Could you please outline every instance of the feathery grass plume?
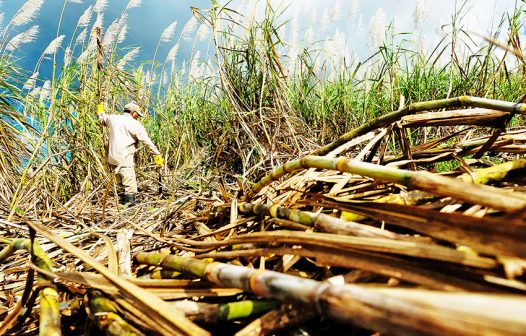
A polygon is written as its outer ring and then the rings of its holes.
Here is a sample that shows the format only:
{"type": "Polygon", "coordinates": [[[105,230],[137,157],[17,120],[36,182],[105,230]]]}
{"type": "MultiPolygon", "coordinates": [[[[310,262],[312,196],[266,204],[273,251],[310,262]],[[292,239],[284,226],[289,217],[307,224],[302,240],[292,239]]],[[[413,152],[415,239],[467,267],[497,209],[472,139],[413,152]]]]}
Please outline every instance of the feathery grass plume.
{"type": "Polygon", "coordinates": [[[314,30],[312,25],[313,24],[309,25],[305,33],[303,38],[305,45],[305,46],[309,47],[308,46],[312,45],[314,38],[314,30]]]}
{"type": "Polygon", "coordinates": [[[216,72],[214,65],[210,57],[208,57],[206,63],[202,63],[205,65],[204,72],[203,71],[205,78],[212,78],[216,72]]]}
{"type": "Polygon", "coordinates": [[[141,6],[142,2],[142,0],[130,0],[127,5],[126,7],[126,11],[127,10],[141,6]]]}
{"type": "Polygon", "coordinates": [[[102,27],[103,29],[104,14],[99,12],[91,30],[90,37],[90,38],[94,38],[96,36],[95,32],[95,28],[100,27],[102,31],[102,27]]]}
{"type": "MultiPolygon", "coordinates": [[[[4,18],[4,13],[2,13],[4,12],[0,13],[0,28],[1,28],[4,18]]],[[[0,4],[1,6],[1,2],[0,4]]]]}
{"type": "Polygon", "coordinates": [[[329,12],[327,8],[325,8],[322,15],[321,20],[321,28],[323,32],[327,31],[327,30],[330,25],[330,16],[329,12]]]}
{"type": "Polygon", "coordinates": [[[79,56],[77,59],[78,64],[83,64],[87,62],[91,56],[95,53],[97,49],[96,40],[91,38],[88,44],[88,45],[84,50],[79,56]]]}
{"type": "Polygon", "coordinates": [[[174,21],[164,29],[161,35],[160,40],[162,42],[168,42],[172,39],[177,25],[177,21],[174,21]]]}
{"type": "Polygon", "coordinates": [[[142,84],[144,88],[150,87],[151,84],[154,83],[157,78],[156,74],[153,72],[149,70],[147,70],[143,77],[142,84]]]}
{"type": "Polygon", "coordinates": [[[114,20],[110,25],[106,31],[103,38],[102,43],[106,50],[109,50],[113,44],[118,43],[124,39],[126,34],[127,28],[126,22],[127,16],[126,14],[118,19],[114,20]],[[124,29],[124,35],[122,33],[124,29]]]}
{"type": "Polygon", "coordinates": [[[77,61],[78,63],[82,64],[89,60],[90,57],[96,52],[97,48],[97,44],[95,28],[98,27],[102,27],[104,14],[99,13],[90,33],[90,37],[89,40],[88,45],[78,58],[77,61]]]}
{"type": "Polygon", "coordinates": [[[71,3],[76,3],[81,4],[84,2],[81,0],[69,0],[66,2],[71,3]]]}
{"type": "Polygon", "coordinates": [[[289,43],[293,44],[297,43],[298,39],[299,32],[300,18],[299,13],[296,13],[292,19],[290,26],[290,38],[289,43]]]}
{"type": "Polygon", "coordinates": [[[90,5],[83,13],[80,17],[77,24],[78,27],[84,27],[86,26],[90,23],[93,10],[93,5],[90,5]]]}
{"type": "Polygon", "coordinates": [[[9,41],[6,47],[7,52],[8,51],[14,51],[14,50],[19,48],[22,44],[26,44],[35,41],[36,38],[39,32],[39,27],[38,25],[34,25],[26,31],[15,36],[9,41]]]}
{"type": "MultiPolygon", "coordinates": [[[[250,27],[255,24],[256,20],[257,12],[257,5],[255,2],[254,4],[250,10],[249,14],[246,16],[245,17],[246,23],[245,21],[245,26],[247,27],[246,31],[250,30],[250,27]]],[[[248,3],[247,6],[248,8],[248,3]]]]}
{"type": "Polygon", "coordinates": [[[358,17],[358,22],[356,26],[356,35],[357,35],[361,34],[363,26],[363,15],[361,12],[358,17]]]}
{"type": "Polygon", "coordinates": [[[168,53],[166,61],[174,61],[176,58],[179,48],[179,42],[175,44],[168,53]]]}
{"type": "Polygon", "coordinates": [[[299,22],[299,13],[296,13],[292,19],[290,26],[291,31],[290,32],[289,41],[289,45],[290,45],[288,54],[289,60],[289,68],[288,66],[289,75],[293,74],[297,62],[298,54],[298,44],[299,22]]]}
{"type": "Polygon", "coordinates": [[[64,53],[64,67],[66,67],[71,63],[72,57],[72,50],[70,46],[67,46],[64,53]]]}
{"type": "Polygon", "coordinates": [[[137,48],[134,48],[124,55],[119,61],[116,66],[120,69],[122,70],[126,64],[127,63],[133,61],[138,54],[139,54],[141,49],[140,47],[135,47],[137,48]]]}
{"type": "Polygon", "coordinates": [[[374,50],[384,43],[385,39],[386,16],[384,10],[380,7],[375,14],[370,20],[369,27],[369,32],[371,41],[371,45],[374,50]]]}
{"type": "Polygon", "coordinates": [[[124,15],[122,19],[121,17],[121,22],[119,32],[117,39],[117,44],[120,43],[122,43],[126,38],[128,30],[128,25],[126,21],[127,17],[127,15],[124,15]]]}
{"type": "Polygon", "coordinates": [[[430,8],[430,4],[428,0],[417,0],[414,12],[413,11],[414,26],[417,30],[421,28],[423,23],[430,17],[431,12],[430,8]]]}
{"type": "Polygon", "coordinates": [[[43,54],[46,55],[51,55],[55,54],[60,47],[65,37],[65,35],[60,35],[60,36],[56,38],[52,41],[50,43],[44,51],[43,54]]]}
{"type": "Polygon", "coordinates": [[[28,94],[29,97],[35,98],[40,95],[41,89],[41,87],[35,87],[35,88],[31,90],[28,94]]]}
{"type": "Polygon", "coordinates": [[[25,90],[31,90],[35,87],[37,76],[38,78],[39,72],[34,72],[27,80],[24,85],[22,89],[25,90]]]}
{"type": "Polygon", "coordinates": [[[349,11],[349,18],[350,16],[349,25],[351,32],[351,33],[355,33],[355,28],[357,24],[357,22],[359,18],[359,4],[358,0],[353,0],[349,11]]]}
{"type": "Polygon", "coordinates": [[[312,8],[314,9],[311,9],[309,16],[309,22],[310,24],[314,24],[317,20],[317,14],[318,12],[316,8],[312,8]]]}
{"type": "Polygon", "coordinates": [[[97,27],[101,29],[102,32],[103,30],[104,14],[102,13],[97,13],[97,17],[91,28],[89,35],[89,43],[88,47],[95,48],[96,48],[96,41],[97,37],[96,30],[97,27]]]}
{"type": "Polygon", "coordinates": [[[141,71],[141,79],[138,93],[138,97],[141,99],[147,99],[148,95],[148,89],[147,91],[148,86],[147,81],[145,76],[148,75],[141,71]]]}
{"type": "Polygon", "coordinates": [[[352,0],[351,7],[350,6],[350,11],[349,15],[351,16],[359,14],[359,0],[352,0]]]}
{"type": "Polygon", "coordinates": [[[168,84],[169,79],[168,74],[164,72],[161,79],[161,83],[159,83],[163,86],[167,86],[168,84]]]}
{"type": "Polygon", "coordinates": [[[194,32],[197,27],[198,22],[196,18],[193,16],[192,16],[183,28],[181,35],[182,39],[186,40],[190,40],[191,38],[190,34],[191,35],[194,32]]]}
{"type": "MultiPolygon", "coordinates": [[[[340,67],[344,59],[348,59],[348,52],[345,39],[345,34],[337,28],[335,33],[332,39],[327,40],[326,50],[328,53],[329,58],[333,67],[331,74],[334,75],[337,73],[341,73],[342,69],[340,67]]],[[[330,80],[334,80],[336,78],[331,76],[330,80]]]]}
{"type": "Polygon", "coordinates": [[[201,67],[200,52],[198,49],[192,58],[190,63],[189,76],[190,78],[197,79],[201,77],[201,67]]]}
{"type": "Polygon", "coordinates": [[[97,0],[93,8],[94,11],[100,14],[102,12],[105,10],[108,4],[108,1],[106,0],[97,0]]]}
{"type": "Polygon", "coordinates": [[[333,6],[331,14],[331,20],[334,21],[339,20],[342,16],[342,7],[341,0],[335,0],[333,6]]]}
{"type": "Polygon", "coordinates": [[[39,12],[44,0],[28,0],[18,11],[12,19],[10,23],[13,27],[30,23],[31,21],[35,19],[39,12]]]}
{"type": "MultiPolygon", "coordinates": [[[[240,5],[236,10],[235,8],[232,19],[237,23],[235,28],[233,29],[236,29],[241,30],[242,26],[246,26],[244,21],[245,19],[244,15],[249,11],[249,3],[246,1],[242,1],[241,0],[240,5]]],[[[239,32],[236,32],[236,35],[239,35],[239,32]]]]}
{"type": "Polygon", "coordinates": [[[85,43],[85,40],[87,36],[87,28],[84,28],[78,36],[77,36],[75,44],[81,44],[81,45],[85,43]]]}
{"type": "Polygon", "coordinates": [[[338,70],[339,73],[345,73],[345,66],[349,66],[351,58],[350,55],[350,49],[347,43],[347,38],[346,34],[342,31],[337,30],[334,38],[336,47],[339,51],[338,64],[339,69],[338,70]]]}
{"type": "Polygon", "coordinates": [[[40,98],[42,101],[46,101],[49,100],[51,93],[51,82],[50,80],[46,80],[43,85],[40,92],[40,98]]]}
{"type": "Polygon", "coordinates": [[[207,63],[206,63],[202,61],[200,66],[199,73],[200,78],[205,79],[206,79],[207,73],[207,63]]]}
{"type": "Polygon", "coordinates": [[[206,23],[202,23],[199,28],[197,32],[197,36],[199,41],[203,41],[207,39],[209,37],[209,33],[210,31],[208,26],[206,23]]]}

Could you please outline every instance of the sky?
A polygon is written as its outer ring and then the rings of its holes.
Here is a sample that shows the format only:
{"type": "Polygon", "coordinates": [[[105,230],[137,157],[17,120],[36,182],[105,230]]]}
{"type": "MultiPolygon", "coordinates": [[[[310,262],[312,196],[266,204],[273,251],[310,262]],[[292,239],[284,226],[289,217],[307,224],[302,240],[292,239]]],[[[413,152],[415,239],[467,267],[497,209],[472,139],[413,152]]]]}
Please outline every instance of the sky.
{"type": "MultiPolygon", "coordinates": [[[[321,48],[330,46],[342,49],[342,42],[347,50],[347,57],[353,56],[360,59],[364,59],[374,52],[376,46],[384,35],[381,28],[392,23],[397,33],[411,33],[403,36],[411,43],[420,44],[423,49],[432,47],[441,36],[440,27],[445,30],[449,29],[446,24],[451,21],[451,16],[462,1],[446,0],[311,0],[294,1],[271,0],[274,7],[284,10],[279,20],[289,21],[280,32],[292,48],[295,44],[289,41],[293,39],[309,39],[321,48]],[[341,41],[331,45],[326,41],[341,41]]],[[[140,7],[129,10],[127,39],[120,46],[141,47],[141,52],[135,62],[152,59],[161,34],[166,27],[175,21],[178,22],[172,41],[161,43],[158,52],[158,59],[165,59],[169,51],[174,45],[184,26],[191,17],[191,6],[203,9],[210,7],[211,0],[142,0],[140,7]]],[[[34,22],[16,27],[10,37],[27,29],[33,24],[38,24],[40,28],[37,40],[21,47],[13,53],[20,65],[27,69],[33,69],[43,51],[57,35],[57,30],[65,0],[44,0],[44,4],[34,22]]],[[[515,5],[515,0],[468,0],[463,10],[463,28],[485,36],[498,22],[502,14],[513,9],[515,5]]],[[[66,34],[63,46],[67,44],[79,18],[87,7],[102,0],[66,0],[59,35],[66,34]]],[[[228,5],[249,17],[253,11],[261,15],[264,1],[252,1],[233,0],[228,5]]],[[[106,29],[112,21],[120,15],[130,0],[108,0],[109,4],[105,11],[104,26],[106,29]]],[[[26,0],[0,0],[0,10],[3,14],[2,30],[26,0]]],[[[190,41],[182,41],[177,58],[178,63],[185,59],[189,59],[194,43],[190,41]]],[[[43,59],[42,68],[49,68],[51,63],[50,59],[43,59]]],[[[63,57],[63,52],[59,51],[56,57],[63,57]]],[[[294,57],[294,53],[288,50],[289,56],[294,57]]]]}
{"type": "MultiPolygon", "coordinates": [[[[140,46],[142,51],[138,59],[151,59],[162,31],[176,19],[179,23],[178,31],[182,30],[182,25],[190,19],[191,15],[190,6],[201,8],[207,8],[210,2],[206,0],[183,1],[179,0],[143,0],[139,8],[134,8],[129,11],[129,31],[124,45],[129,47],[140,46]]],[[[36,41],[23,47],[19,52],[15,52],[22,66],[31,69],[47,46],[57,35],[57,30],[61,12],[64,4],[64,0],[45,0],[37,19],[33,22],[40,26],[40,32],[36,41]]],[[[64,12],[59,35],[65,34],[68,42],[79,18],[89,5],[95,4],[96,0],[76,0],[83,3],[67,3],[64,12]]],[[[105,13],[104,26],[107,28],[111,22],[119,16],[129,2],[128,0],[110,0],[105,13]]],[[[5,13],[3,28],[9,20],[27,0],[4,0],[0,10],[5,13]]],[[[166,54],[173,45],[161,44],[159,50],[160,54],[166,54]]],[[[19,33],[32,24],[31,23],[18,29],[19,33]]],[[[185,50],[180,50],[183,55],[185,50]]]]}

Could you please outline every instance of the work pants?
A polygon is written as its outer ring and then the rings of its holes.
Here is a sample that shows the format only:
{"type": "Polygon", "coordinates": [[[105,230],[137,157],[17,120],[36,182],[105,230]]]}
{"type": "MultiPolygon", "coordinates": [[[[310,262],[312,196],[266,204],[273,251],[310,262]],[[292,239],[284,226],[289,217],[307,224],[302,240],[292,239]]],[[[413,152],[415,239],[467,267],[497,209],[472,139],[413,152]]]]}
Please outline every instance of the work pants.
{"type": "Polygon", "coordinates": [[[136,176],[135,172],[134,167],[117,167],[112,165],[111,167],[115,173],[116,183],[123,188],[125,194],[134,194],[138,192],[137,185],[136,176]]]}

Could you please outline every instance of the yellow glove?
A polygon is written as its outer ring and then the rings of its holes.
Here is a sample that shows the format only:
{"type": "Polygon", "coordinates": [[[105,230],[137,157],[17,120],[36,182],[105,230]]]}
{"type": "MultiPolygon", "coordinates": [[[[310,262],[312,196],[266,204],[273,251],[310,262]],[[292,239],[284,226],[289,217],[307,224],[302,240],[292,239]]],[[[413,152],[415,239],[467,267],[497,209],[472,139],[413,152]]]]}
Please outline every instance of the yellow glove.
{"type": "Polygon", "coordinates": [[[154,162],[158,165],[156,166],[162,167],[164,163],[164,160],[161,154],[159,154],[154,156],[154,162]]]}
{"type": "Polygon", "coordinates": [[[97,114],[100,114],[105,112],[104,105],[102,104],[98,104],[97,107],[97,114]]]}

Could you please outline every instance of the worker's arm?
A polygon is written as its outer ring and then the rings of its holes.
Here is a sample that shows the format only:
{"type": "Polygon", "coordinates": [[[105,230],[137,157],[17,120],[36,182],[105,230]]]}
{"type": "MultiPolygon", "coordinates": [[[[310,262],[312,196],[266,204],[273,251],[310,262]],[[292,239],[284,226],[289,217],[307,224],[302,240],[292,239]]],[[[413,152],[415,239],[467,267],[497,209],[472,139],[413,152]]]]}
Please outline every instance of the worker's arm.
{"type": "Polygon", "coordinates": [[[107,124],[106,122],[108,118],[108,116],[105,112],[104,105],[99,103],[97,106],[97,111],[99,122],[102,125],[106,126],[107,124]]]}
{"type": "Polygon", "coordinates": [[[160,155],[158,148],[154,145],[152,141],[148,135],[144,127],[140,124],[139,123],[135,135],[137,140],[141,141],[148,149],[151,154],[155,156],[160,155]]]}
{"type": "Polygon", "coordinates": [[[136,136],[137,140],[141,141],[148,149],[153,156],[154,154],[154,160],[156,164],[158,167],[162,167],[164,164],[164,160],[158,149],[153,143],[147,133],[144,127],[140,123],[139,125],[136,136]]]}

